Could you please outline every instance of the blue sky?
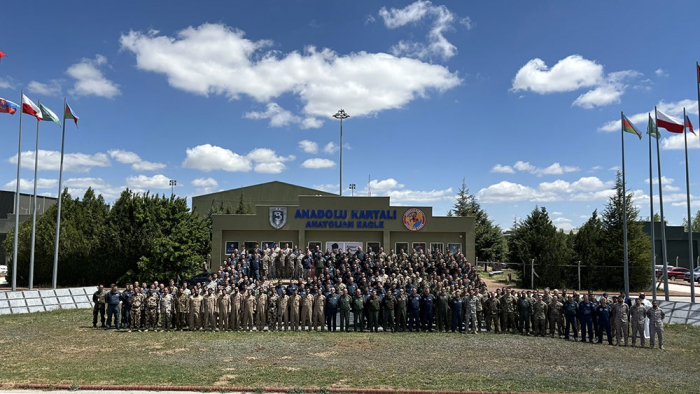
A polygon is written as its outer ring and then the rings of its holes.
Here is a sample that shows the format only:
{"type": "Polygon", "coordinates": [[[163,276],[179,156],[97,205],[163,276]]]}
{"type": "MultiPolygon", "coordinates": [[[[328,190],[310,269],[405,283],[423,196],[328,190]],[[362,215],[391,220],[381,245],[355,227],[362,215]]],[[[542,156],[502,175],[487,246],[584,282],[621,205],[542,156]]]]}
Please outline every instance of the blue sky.
{"type": "MultiPolygon", "coordinates": [[[[697,129],[698,115],[694,66],[700,58],[686,40],[694,35],[700,2],[672,0],[661,7],[651,2],[537,2],[259,1],[185,1],[119,2],[44,2],[40,12],[29,12],[21,2],[6,3],[0,18],[4,33],[0,48],[7,56],[0,65],[0,97],[19,102],[21,91],[59,113],[64,95],[80,118],[79,128],[67,126],[64,184],[76,195],[91,186],[111,201],[125,188],[169,194],[168,179],[177,179],[176,195],[189,196],[276,180],[338,192],[339,124],[332,116],[341,107],[352,117],[344,122],[343,184],[357,183],[356,194],[366,194],[369,176],[373,195],[390,195],[393,204],[431,206],[441,215],[451,207],[462,179],[496,223],[506,228],[538,205],[548,208],[556,225],[567,230],[581,225],[595,208],[604,208],[620,161],[619,111],[624,111],[642,132],[646,129],[646,113],[655,107],[679,118],[685,105],[697,129]]],[[[664,131],[661,152],[666,215],[670,224],[680,224],[685,214],[685,179],[682,135],[673,137],[664,131]]],[[[634,190],[643,216],[649,216],[648,142],[626,134],[628,190],[634,190]]],[[[57,195],[60,127],[42,122],[39,152],[39,193],[57,195]]],[[[0,188],[15,190],[18,117],[0,114],[0,188]]],[[[35,121],[25,115],[22,145],[22,190],[32,191],[35,121]]],[[[697,138],[690,138],[690,173],[693,210],[700,208],[699,153],[697,138]]]]}

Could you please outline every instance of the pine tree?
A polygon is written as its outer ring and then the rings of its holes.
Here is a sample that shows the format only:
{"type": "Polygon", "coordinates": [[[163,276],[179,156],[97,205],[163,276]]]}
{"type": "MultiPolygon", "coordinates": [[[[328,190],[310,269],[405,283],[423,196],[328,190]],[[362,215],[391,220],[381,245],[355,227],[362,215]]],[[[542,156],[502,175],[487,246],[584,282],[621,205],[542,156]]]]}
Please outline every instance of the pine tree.
{"type": "MultiPolygon", "coordinates": [[[[573,249],[575,254],[574,261],[580,261],[583,267],[581,271],[581,280],[582,288],[587,289],[592,289],[598,286],[594,285],[602,279],[600,276],[605,274],[604,270],[599,269],[604,257],[604,250],[602,246],[605,238],[603,223],[598,214],[596,209],[590,217],[580,228],[577,234],[573,236],[573,249]]],[[[574,281],[570,278],[570,282],[574,281]]]]}
{"type": "Polygon", "coordinates": [[[651,278],[651,241],[648,235],[644,233],[642,224],[639,218],[639,211],[633,204],[633,193],[627,193],[626,200],[626,207],[623,207],[623,185],[620,172],[618,171],[614,189],[615,193],[610,198],[602,216],[604,236],[602,244],[604,256],[602,266],[596,268],[596,284],[599,288],[614,289],[624,289],[624,281],[623,212],[627,211],[627,230],[629,275],[630,291],[641,290],[649,286],[651,278]]]}
{"type": "Polygon", "coordinates": [[[456,201],[452,209],[448,211],[447,216],[456,216],[461,217],[470,216],[475,218],[475,249],[476,257],[481,261],[503,261],[507,253],[507,244],[503,236],[501,228],[497,225],[493,224],[493,221],[489,219],[487,214],[476,200],[475,196],[470,194],[464,179],[458,192],[456,201]]]}

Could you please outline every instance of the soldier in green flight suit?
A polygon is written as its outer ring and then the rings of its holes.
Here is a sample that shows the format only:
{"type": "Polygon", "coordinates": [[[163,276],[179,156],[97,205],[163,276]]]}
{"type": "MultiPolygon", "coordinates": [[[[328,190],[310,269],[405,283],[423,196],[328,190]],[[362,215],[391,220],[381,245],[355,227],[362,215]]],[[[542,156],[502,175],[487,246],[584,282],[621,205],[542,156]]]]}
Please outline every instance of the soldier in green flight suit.
{"type": "Polygon", "coordinates": [[[486,299],[483,306],[486,319],[486,328],[490,333],[492,326],[493,322],[494,333],[499,333],[499,322],[500,302],[498,298],[493,293],[489,293],[488,299],[486,299]]]}
{"type": "Polygon", "coordinates": [[[395,332],[395,326],[394,322],[395,318],[395,313],[396,301],[391,291],[388,291],[386,295],[382,301],[384,312],[384,322],[383,331],[387,332],[391,329],[391,332],[395,332]]]}
{"type": "Polygon", "coordinates": [[[352,297],[348,293],[347,288],[345,288],[339,300],[340,324],[340,331],[349,332],[350,326],[350,311],[352,307],[352,297]]]}
{"type": "Polygon", "coordinates": [[[360,289],[357,289],[356,293],[352,301],[352,310],[354,317],[354,331],[358,331],[363,332],[363,321],[364,305],[365,301],[360,289]]]}
{"type": "Polygon", "coordinates": [[[444,286],[440,290],[436,300],[437,308],[437,331],[440,332],[442,331],[447,332],[450,326],[448,318],[450,317],[449,308],[450,297],[446,293],[444,286]]]}
{"type": "Polygon", "coordinates": [[[370,297],[367,299],[368,317],[368,330],[371,331],[378,332],[378,325],[379,311],[381,307],[381,301],[377,295],[377,292],[373,290],[370,297]]]}
{"type": "Polygon", "coordinates": [[[406,331],[407,327],[407,297],[403,288],[401,288],[397,297],[396,298],[396,330],[400,332],[406,331]]]}

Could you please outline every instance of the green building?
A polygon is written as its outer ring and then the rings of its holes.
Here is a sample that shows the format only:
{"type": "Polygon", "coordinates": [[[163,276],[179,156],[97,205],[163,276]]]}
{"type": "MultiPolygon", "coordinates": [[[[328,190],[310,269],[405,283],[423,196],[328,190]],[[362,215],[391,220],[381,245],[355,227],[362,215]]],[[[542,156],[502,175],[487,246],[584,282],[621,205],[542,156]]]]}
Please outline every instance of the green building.
{"type": "MultiPolygon", "coordinates": [[[[671,226],[665,225],[668,264],[674,266],[678,263],[678,266],[688,268],[690,267],[688,243],[688,233],[683,226],[671,226]]],[[[656,262],[658,266],[663,264],[661,228],[661,222],[654,222],[654,230],[656,262]]],[[[693,261],[697,263],[697,259],[700,254],[698,248],[700,244],[700,233],[693,231],[693,261]]],[[[643,222],[643,231],[650,236],[650,222],[643,222]]]]}
{"type": "Polygon", "coordinates": [[[217,214],[212,216],[212,268],[216,267],[235,249],[251,249],[256,245],[274,247],[294,246],[327,249],[354,250],[359,247],[376,251],[381,247],[388,253],[390,249],[409,251],[414,249],[462,251],[470,262],[475,262],[475,222],[473,217],[456,217],[434,216],[432,207],[414,206],[391,206],[389,197],[342,197],[329,193],[276,181],[195,197],[192,201],[193,210],[201,215],[207,215],[212,208],[236,208],[242,200],[252,208],[253,214],[217,214]]]}

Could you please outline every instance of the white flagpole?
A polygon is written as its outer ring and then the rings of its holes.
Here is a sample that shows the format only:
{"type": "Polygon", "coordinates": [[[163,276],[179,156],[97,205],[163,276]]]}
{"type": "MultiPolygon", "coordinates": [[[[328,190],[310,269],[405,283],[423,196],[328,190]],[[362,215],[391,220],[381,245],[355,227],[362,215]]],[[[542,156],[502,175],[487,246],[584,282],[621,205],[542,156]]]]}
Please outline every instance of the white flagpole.
{"type": "Polygon", "coordinates": [[[695,289],[693,273],[694,269],[693,241],[692,236],[693,231],[692,226],[691,206],[690,195],[688,160],[687,138],[686,127],[686,111],[684,107],[683,118],[683,129],[685,145],[686,173],[687,202],[688,226],[688,237],[689,259],[689,263],[691,283],[690,289],[691,291],[691,303],[695,303],[695,289]]]}
{"type": "Polygon", "coordinates": [[[21,156],[22,119],[23,109],[23,91],[21,91],[20,108],[19,135],[17,166],[17,182],[16,187],[15,210],[15,225],[14,234],[13,257],[12,282],[11,285],[12,291],[16,291],[17,273],[18,245],[19,217],[20,201],[21,197],[20,190],[20,178],[21,156]]]}
{"type": "Polygon", "coordinates": [[[67,102],[65,96],[63,109],[64,113],[63,120],[61,151],[59,174],[59,182],[57,214],[56,225],[55,242],[54,255],[52,279],[52,289],[57,289],[57,273],[58,267],[59,247],[60,231],[61,213],[62,191],[62,175],[64,155],[65,133],[66,116],[65,115],[67,102]]]}
{"type": "Polygon", "coordinates": [[[659,181],[659,198],[661,221],[661,241],[662,239],[661,248],[663,261],[664,283],[664,295],[665,301],[669,301],[668,268],[667,248],[665,224],[665,219],[663,207],[662,177],[661,173],[660,154],[659,142],[660,136],[658,128],[657,111],[655,106],[655,116],[654,121],[655,127],[658,137],[656,140],[657,160],[657,170],[659,181]]]}
{"type": "MultiPolygon", "coordinates": [[[[651,245],[651,260],[652,284],[653,300],[657,300],[656,279],[656,261],[655,238],[655,232],[654,225],[655,227],[653,200],[653,188],[652,151],[651,140],[652,136],[651,133],[655,130],[651,127],[651,117],[649,113],[648,118],[648,125],[647,132],[649,140],[649,165],[650,199],[650,232],[652,244],[651,245]]],[[[660,174],[658,176],[660,180],[660,174]]]]}
{"type": "Polygon", "coordinates": [[[629,278],[628,255],[627,228],[627,217],[626,194],[625,166],[624,143],[624,115],[621,111],[621,135],[622,157],[622,172],[623,194],[623,204],[622,208],[623,212],[623,242],[624,258],[623,262],[624,278],[624,287],[625,295],[629,297],[629,278]]]}
{"type": "MultiPolygon", "coordinates": [[[[32,208],[32,218],[31,241],[29,275],[29,281],[28,286],[29,290],[33,290],[34,271],[35,251],[36,232],[37,200],[37,186],[38,164],[39,133],[40,120],[37,117],[36,139],[35,156],[34,178],[32,208]]],[[[42,103],[39,99],[38,101],[39,109],[42,103]]]]}

